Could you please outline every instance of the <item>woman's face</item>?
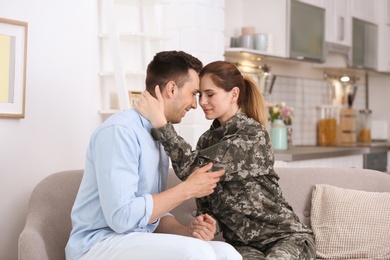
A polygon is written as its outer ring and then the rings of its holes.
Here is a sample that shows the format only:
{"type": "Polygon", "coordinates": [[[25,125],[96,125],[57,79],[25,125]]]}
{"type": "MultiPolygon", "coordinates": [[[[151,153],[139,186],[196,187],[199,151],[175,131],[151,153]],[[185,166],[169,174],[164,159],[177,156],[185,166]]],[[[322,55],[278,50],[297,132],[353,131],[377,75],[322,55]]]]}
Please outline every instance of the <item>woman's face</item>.
{"type": "Polygon", "coordinates": [[[218,119],[222,125],[228,120],[236,113],[238,109],[237,100],[239,92],[237,87],[233,88],[230,92],[227,92],[223,89],[215,85],[212,80],[208,73],[201,78],[200,83],[200,89],[199,104],[202,108],[205,114],[205,117],[210,120],[218,119]]]}

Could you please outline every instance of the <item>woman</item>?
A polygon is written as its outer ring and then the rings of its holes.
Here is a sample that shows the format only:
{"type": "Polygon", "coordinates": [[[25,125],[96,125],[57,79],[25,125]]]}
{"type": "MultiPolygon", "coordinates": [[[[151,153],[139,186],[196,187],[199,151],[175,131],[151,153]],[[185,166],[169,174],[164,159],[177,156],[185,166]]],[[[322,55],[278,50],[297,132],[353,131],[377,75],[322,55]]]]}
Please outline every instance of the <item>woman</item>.
{"type": "Polygon", "coordinates": [[[172,125],[163,118],[160,94],[157,87],[156,92],[159,101],[158,105],[149,94],[145,93],[136,107],[140,113],[150,120],[153,126],[152,135],[161,142],[171,159],[173,168],[178,177],[183,180],[196,168],[210,161],[214,161],[214,167],[225,168],[225,175],[218,184],[213,194],[203,198],[197,199],[198,215],[207,214],[213,217],[217,222],[217,230],[221,231],[226,241],[234,246],[242,255],[244,259],[315,259],[315,249],[312,231],[301,223],[291,207],[285,200],[278,184],[279,177],[273,169],[274,159],[271,142],[266,127],[267,117],[264,100],[258,88],[249,78],[243,77],[239,70],[233,64],[223,61],[216,61],[205,66],[200,72],[200,92],[199,103],[203,110],[207,119],[214,119],[210,128],[199,139],[195,150],[176,133],[172,125]]]}

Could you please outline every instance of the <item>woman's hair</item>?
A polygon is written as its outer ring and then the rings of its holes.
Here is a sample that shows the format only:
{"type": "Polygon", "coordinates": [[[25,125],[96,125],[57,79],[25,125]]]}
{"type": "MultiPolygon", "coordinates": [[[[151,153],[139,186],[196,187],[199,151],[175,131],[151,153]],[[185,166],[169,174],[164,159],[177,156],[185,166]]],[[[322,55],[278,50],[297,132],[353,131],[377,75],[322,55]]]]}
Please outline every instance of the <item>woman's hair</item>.
{"type": "Polygon", "coordinates": [[[203,65],[201,61],[193,56],[189,54],[182,51],[163,51],[156,54],[153,59],[149,64],[147,68],[147,73],[145,82],[147,90],[155,97],[155,86],[159,85],[161,91],[169,81],[174,81],[180,89],[185,83],[190,79],[189,70],[194,69],[198,74],[201,69],[203,65]]]}
{"type": "Polygon", "coordinates": [[[208,64],[201,70],[199,74],[201,78],[207,74],[210,76],[214,84],[229,93],[234,87],[238,87],[240,91],[237,103],[239,107],[248,117],[252,118],[266,127],[267,121],[267,112],[265,102],[258,86],[251,80],[249,76],[243,76],[236,66],[230,62],[222,61],[216,61],[208,64]]]}

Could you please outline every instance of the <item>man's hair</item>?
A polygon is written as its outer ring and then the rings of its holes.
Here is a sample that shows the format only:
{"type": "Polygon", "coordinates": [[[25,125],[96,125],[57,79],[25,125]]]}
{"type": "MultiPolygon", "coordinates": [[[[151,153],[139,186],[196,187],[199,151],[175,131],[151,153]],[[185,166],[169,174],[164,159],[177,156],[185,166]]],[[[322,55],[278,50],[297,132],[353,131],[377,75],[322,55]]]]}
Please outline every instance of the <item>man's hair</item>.
{"type": "Polygon", "coordinates": [[[198,59],[191,55],[185,52],[181,51],[163,51],[156,54],[153,59],[149,64],[147,68],[147,73],[145,82],[146,84],[146,89],[155,97],[155,86],[159,85],[161,91],[169,81],[174,81],[178,87],[182,87],[186,81],[190,80],[189,70],[194,69],[198,74],[203,66],[202,62],[198,59]]]}

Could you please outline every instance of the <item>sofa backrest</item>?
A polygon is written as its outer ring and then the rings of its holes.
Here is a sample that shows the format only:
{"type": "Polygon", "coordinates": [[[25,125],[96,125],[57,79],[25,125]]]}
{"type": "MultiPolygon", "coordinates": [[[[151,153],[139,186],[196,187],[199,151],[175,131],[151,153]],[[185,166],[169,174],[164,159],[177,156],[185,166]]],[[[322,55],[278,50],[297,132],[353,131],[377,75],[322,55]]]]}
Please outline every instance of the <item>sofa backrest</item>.
{"type": "MultiPolygon", "coordinates": [[[[293,208],[295,212],[303,223],[311,227],[310,221],[311,199],[312,190],[315,184],[327,184],[347,189],[351,189],[369,191],[386,192],[390,192],[390,174],[372,170],[365,169],[343,168],[275,168],[276,171],[280,178],[279,183],[285,198],[293,208]]],[[[195,201],[191,199],[174,209],[172,212],[178,220],[185,224],[189,223],[195,215],[196,210],[195,201]]],[[[174,175],[173,169],[170,169],[168,183],[168,187],[175,185],[181,181],[174,175]]]]}
{"type": "Polygon", "coordinates": [[[376,192],[390,192],[390,174],[373,170],[348,168],[277,168],[276,171],[280,178],[279,183],[285,198],[293,208],[295,212],[303,223],[311,227],[310,221],[311,199],[312,190],[315,184],[327,184],[347,189],[362,190],[376,192]]]}
{"type": "Polygon", "coordinates": [[[69,237],[71,229],[71,222],[70,213],[81,181],[83,170],[76,170],[72,171],[65,171],[52,174],[48,176],[38,183],[32,192],[29,203],[25,227],[19,237],[18,260],[48,260],[52,259],[61,260],[65,260],[65,253],[64,249],[69,237]]]}

